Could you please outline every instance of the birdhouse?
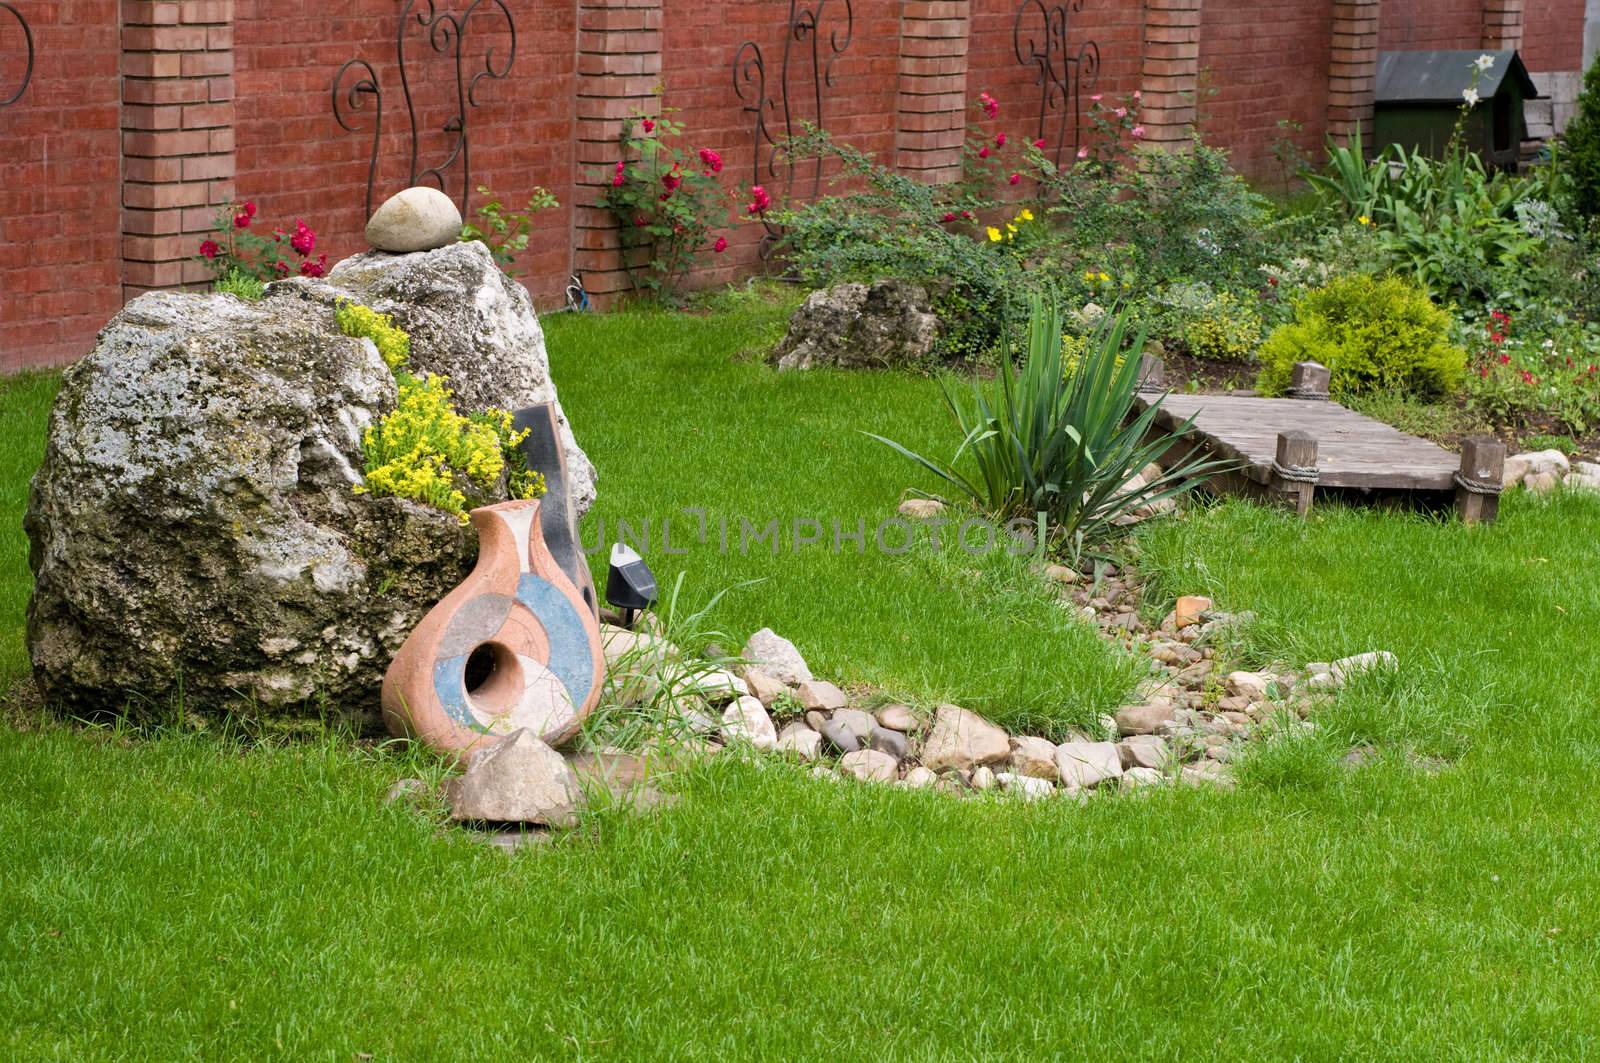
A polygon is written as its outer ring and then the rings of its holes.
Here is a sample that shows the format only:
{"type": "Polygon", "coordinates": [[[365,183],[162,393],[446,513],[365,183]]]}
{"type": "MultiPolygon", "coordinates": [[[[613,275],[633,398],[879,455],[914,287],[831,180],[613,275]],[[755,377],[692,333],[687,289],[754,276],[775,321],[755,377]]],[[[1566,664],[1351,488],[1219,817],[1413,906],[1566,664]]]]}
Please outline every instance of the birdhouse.
{"type": "Polygon", "coordinates": [[[1377,69],[1376,102],[1372,144],[1376,150],[1392,142],[1433,157],[1442,156],[1465,102],[1477,99],[1466,120],[1462,138],[1468,149],[1481,155],[1488,166],[1515,170],[1526,131],[1524,101],[1538,98],[1538,90],[1516,50],[1380,51],[1377,69]],[[1480,57],[1493,59],[1486,69],[1480,69],[1480,57]]]}

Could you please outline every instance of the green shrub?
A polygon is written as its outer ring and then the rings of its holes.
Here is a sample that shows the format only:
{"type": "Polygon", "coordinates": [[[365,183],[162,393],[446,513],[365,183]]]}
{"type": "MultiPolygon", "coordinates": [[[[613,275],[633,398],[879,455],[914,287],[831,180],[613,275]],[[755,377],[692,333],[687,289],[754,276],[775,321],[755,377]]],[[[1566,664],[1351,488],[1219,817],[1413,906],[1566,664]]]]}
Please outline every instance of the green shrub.
{"type": "Polygon", "coordinates": [[[1262,326],[1261,317],[1254,304],[1231,292],[1223,291],[1208,300],[1201,309],[1185,322],[1183,336],[1190,353],[1196,357],[1212,360],[1243,360],[1253,358],[1261,340],[1262,326]]]}
{"type": "Polygon", "coordinates": [[[1058,305],[1037,295],[1031,297],[1025,356],[1019,370],[1004,358],[996,381],[972,383],[970,402],[961,400],[947,380],[944,397],[962,437],[950,462],[933,462],[882,436],[871,436],[926,469],[999,521],[1048,519],[1050,539],[1072,553],[1115,532],[1114,519],[1189,491],[1226,464],[1187,456],[1148,481],[1133,477],[1163,457],[1187,430],[1187,424],[1175,435],[1152,430],[1159,402],[1134,415],[1140,359],[1122,355],[1143,349],[1144,335],[1126,336],[1126,314],[1106,314],[1088,338],[1082,355],[1069,365],[1064,363],[1063,316],[1058,305]]]}
{"type": "Polygon", "coordinates": [[[1450,342],[1450,316],[1431,302],[1425,291],[1410,281],[1396,277],[1376,278],[1361,273],[1336,279],[1296,300],[1292,321],[1275,329],[1261,348],[1258,387],[1264,394],[1279,395],[1287,388],[1294,362],[1318,361],[1332,371],[1331,391],[1336,397],[1378,389],[1403,389],[1424,394],[1443,394],[1461,386],[1467,353],[1450,342]]]}
{"type": "Polygon", "coordinates": [[[1570,184],[1571,209],[1584,220],[1600,214],[1600,60],[1596,60],[1587,70],[1575,113],[1564,133],[1565,150],[1560,157],[1570,184]]]}
{"type": "Polygon", "coordinates": [[[221,293],[232,294],[246,301],[257,301],[264,295],[266,283],[259,279],[239,269],[232,268],[215,279],[212,290],[221,293]]]}

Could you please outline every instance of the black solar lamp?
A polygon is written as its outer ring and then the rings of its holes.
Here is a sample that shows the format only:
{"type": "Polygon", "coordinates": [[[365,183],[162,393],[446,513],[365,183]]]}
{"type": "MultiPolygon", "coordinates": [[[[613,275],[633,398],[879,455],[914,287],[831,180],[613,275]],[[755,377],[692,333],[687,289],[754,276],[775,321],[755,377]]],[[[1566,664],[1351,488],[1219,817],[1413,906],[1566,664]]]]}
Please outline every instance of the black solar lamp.
{"type": "Polygon", "coordinates": [[[605,593],[608,603],[623,611],[623,627],[632,629],[635,613],[653,606],[658,598],[656,579],[647,564],[637,552],[625,544],[618,541],[612,548],[605,593]]]}

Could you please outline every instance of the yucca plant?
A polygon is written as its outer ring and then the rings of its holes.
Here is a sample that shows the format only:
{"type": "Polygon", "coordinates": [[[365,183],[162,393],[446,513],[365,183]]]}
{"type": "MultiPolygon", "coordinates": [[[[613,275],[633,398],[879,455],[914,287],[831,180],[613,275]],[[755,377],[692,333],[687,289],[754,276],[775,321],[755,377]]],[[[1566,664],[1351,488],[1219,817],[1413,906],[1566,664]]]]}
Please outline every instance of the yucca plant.
{"type": "Polygon", "coordinates": [[[1389,181],[1391,152],[1387,146],[1370,161],[1366,160],[1361,129],[1358,123],[1347,144],[1341,145],[1330,136],[1327,141],[1328,165],[1325,174],[1308,173],[1305,178],[1325,203],[1341,211],[1350,219],[1372,216],[1389,181]]]}
{"type": "Polygon", "coordinates": [[[1041,520],[1052,542],[1076,555],[1086,546],[1111,535],[1117,518],[1185,493],[1233,464],[1190,454],[1148,481],[1133,479],[1147,466],[1159,462],[1192,427],[1187,420],[1172,434],[1154,427],[1159,401],[1134,414],[1143,330],[1129,344],[1125,312],[1107,313],[1088,339],[1084,354],[1069,364],[1063,357],[1063,315],[1056,303],[1036,295],[1030,302],[1026,355],[1020,370],[1004,360],[996,382],[972,382],[970,399],[963,400],[950,379],[943,382],[944,399],[963,436],[949,463],[932,461],[883,436],[871,436],[929,471],[999,521],[1021,518],[1041,520]]]}

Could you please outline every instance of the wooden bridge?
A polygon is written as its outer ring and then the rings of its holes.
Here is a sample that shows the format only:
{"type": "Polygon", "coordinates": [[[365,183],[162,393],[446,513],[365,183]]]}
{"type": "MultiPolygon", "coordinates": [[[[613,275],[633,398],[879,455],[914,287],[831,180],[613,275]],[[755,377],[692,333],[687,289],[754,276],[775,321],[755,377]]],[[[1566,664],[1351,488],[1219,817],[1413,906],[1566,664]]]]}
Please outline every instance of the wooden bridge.
{"type": "Polygon", "coordinates": [[[1467,522],[1495,520],[1502,484],[1505,447],[1492,438],[1468,439],[1459,455],[1328,400],[1329,369],[1311,361],[1295,365],[1288,398],[1170,393],[1163,398],[1165,368],[1158,359],[1146,355],[1141,370],[1140,408],[1160,400],[1155,423],[1170,432],[1192,418],[1191,437],[1168,452],[1172,461],[1198,448],[1238,463],[1237,471],[1217,478],[1211,486],[1221,491],[1277,499],[1307,514],[1318,490],[1413,502],[1437,508],[1453,504],[1467,522]]]}

